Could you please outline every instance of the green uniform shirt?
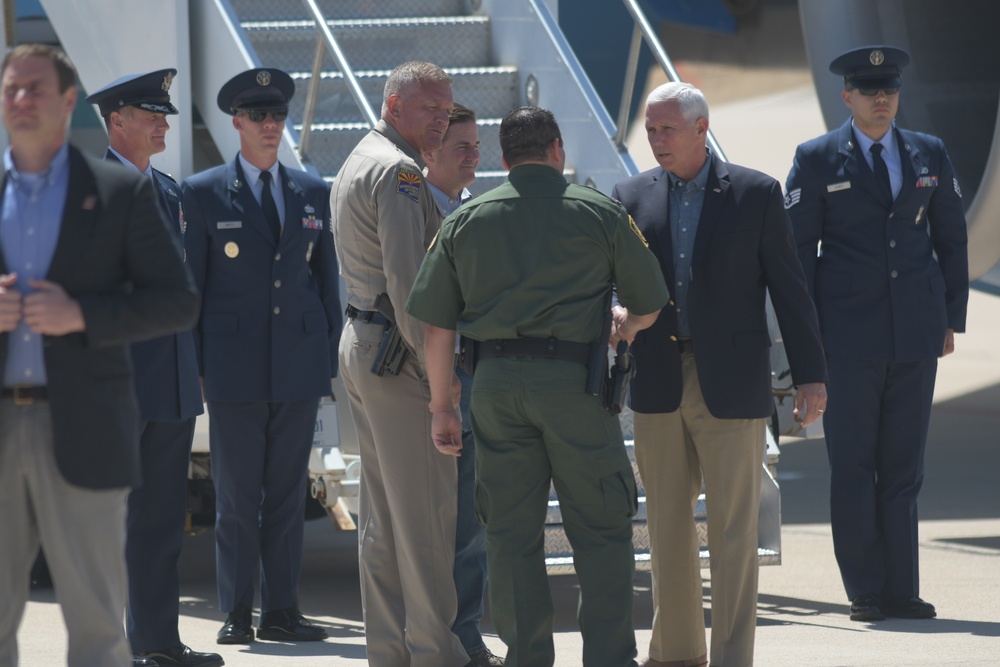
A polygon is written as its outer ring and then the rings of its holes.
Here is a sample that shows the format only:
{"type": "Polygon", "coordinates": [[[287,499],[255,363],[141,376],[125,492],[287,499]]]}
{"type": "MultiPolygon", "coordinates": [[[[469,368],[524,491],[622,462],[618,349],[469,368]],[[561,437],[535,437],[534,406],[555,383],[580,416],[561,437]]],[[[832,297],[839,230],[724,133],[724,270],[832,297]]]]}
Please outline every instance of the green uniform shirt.
{"type": "Polygon", "coordinates": [[[545,165],[527,164],[512,168],[506,183],[468,203],[446,219],[419,270],[406,309],[414,317],[441,328],[458,330],[462,335],[476,340],[554,337],[561,340],[589,343],[600,337],[608,291],[613,282],[620,303],[639,316],[664,307],[669,295],[657,261],[624,208],[596,190],[567,183],[560,173],[545,165]]]}

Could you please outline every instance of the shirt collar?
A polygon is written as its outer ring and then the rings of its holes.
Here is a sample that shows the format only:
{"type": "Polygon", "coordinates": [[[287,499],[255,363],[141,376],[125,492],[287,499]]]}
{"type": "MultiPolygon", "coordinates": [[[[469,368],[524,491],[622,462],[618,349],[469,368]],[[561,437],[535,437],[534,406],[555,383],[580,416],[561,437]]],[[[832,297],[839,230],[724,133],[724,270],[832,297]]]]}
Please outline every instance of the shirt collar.
{"type": "Polygon", "coordinates": [[[692,182],[698,191],[702,191],[707,187],[708,174],[713,155],[706,149],[707,153],[707,157],[703,165],[696,176],[690,181],[686,182],[681,180],[671,172],[667,172],[671,190],[680,187],[685,187],[692,182]]]}
{"type": "Polygon", "coordinates": [[[117,157],[118,160],[124,165],[130,167],[136,171],[142,173],[148,177],[152,177],[152,170],[151,163],[147,165],[147,167],[145,171],[140,170],[137,166],[112,147],[109,146],[108,150],[117,157]]]}
{"type": "MultiPolygon", "coordinates": [[[[883,147],[883,158],[897,154],[895,147],[895,135],[894,131],[895,125],[895,121],[893,121],[885,135],[878,141],[883,147]]],[[[876,141],[857,129],[852,118],[852,129],[858,146],[862,153],[867,156],[871,147],[876,141]]]]}
{"type": "Polygon", "coordinates": [[[20,172],[14,163],[10,146],[5,150],[3,158],[5,172],[17,183],[26,178],[43,181],[45,186],[53,185],[57,176],[68,169],[68,144],[64,143],[54,156],[46,169],[41,172],[34,173],[28,172],[20,172]]]}
{"type": "Polygon", "coordinates": [[[439,209],[447,216],[456,210],[466,198],[469,191],[463,188],[457,199],[452,198],[446,193],[430,182],[425,181],[430,188],[432,194],[439,209]]]}
{"type": "MultiPolygon", "coordinates": [[[[238,158],[240,162],[246,182],[251,188],[255,188],[262,171],[264,171],[249,163],[240,152],[238,158]]],[[[271,173],[273,183],[279,183],[279,170],[278,168],[279,162],[276,160],[267,171],[271,173]]]]}

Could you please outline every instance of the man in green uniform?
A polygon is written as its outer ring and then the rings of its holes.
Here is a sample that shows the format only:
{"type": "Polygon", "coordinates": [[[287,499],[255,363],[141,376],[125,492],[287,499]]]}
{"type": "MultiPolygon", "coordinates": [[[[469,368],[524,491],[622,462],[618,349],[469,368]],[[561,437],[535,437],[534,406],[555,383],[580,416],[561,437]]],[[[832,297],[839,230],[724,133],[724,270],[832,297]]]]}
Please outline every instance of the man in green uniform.
{"type": "Polygon", "coordinates": [[[579,619],[584,638],[583,665],[606,667],[635,666],[636,646],[631,620],[633,561],[631,519],[636,509],[636,487],[617,418],[604,410],[599,398],[586,392],[590,344],[604,345],[602,325],[608,315],[608,293],[615,284],[619,301],[628,305],[629,316],[612,334],[630,342],[640,330],[651,325],[669,296],[658,264],[623,208],[595,190],[568,184],[561,174],[566,160],[559,129],[550,111],[527,106],[512,112],[501,122],[500,139],[504,163],[510,170],[507,183],[467,204],[447,218],[420,269],[406,310],[426,324],[424,351],[431,390],[432,438],[441,453],[461,455],[461,420],[454,407],[454,331],[478,343],[472,398],[472,421],[477,451],[477,509],[486,526],[490,608],[499,636],[508,645],[507,667],[550,666],[555,662],[552,636],[553,608],[544,565],[544,524],[551,481],[555,485],[581,588],[579,619]]]}

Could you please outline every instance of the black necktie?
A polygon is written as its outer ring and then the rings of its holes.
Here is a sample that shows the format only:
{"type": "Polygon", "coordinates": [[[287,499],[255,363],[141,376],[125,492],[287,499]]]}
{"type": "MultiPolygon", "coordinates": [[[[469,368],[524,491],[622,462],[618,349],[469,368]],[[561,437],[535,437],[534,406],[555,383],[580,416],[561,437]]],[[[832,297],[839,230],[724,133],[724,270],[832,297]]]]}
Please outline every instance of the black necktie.
{"type": "Polygon", "coordinates": [[[261,206],[266,220],[271,230],[275,240],[279,239],[281,234],[281,227],[279,214],[271,190],[271,184],[272,174],[267,171],[262,171],[260,175],[260,180],[262,184],[261,201],[261,206]]]}
{"type": "Polygon", "coordinates": [[[893,198],[889,173],[886,164],[881,155],[884,146],[879,143],[873,143],[869,150],[872,155],[873,169],[876,179],[882,191],[883,196],[888,202],[892,202],[893,198]]]}

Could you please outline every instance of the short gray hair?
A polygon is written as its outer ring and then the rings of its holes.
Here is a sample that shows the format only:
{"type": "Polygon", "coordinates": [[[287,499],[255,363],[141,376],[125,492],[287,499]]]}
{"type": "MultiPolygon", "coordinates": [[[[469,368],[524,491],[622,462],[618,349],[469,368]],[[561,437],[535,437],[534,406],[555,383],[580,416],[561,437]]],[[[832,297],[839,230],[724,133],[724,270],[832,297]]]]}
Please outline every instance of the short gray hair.
{"type": "Polygon", "coordinates": [[[701,90],[688,83],[680,82],[669,82],[659,86],[650,93],[646,101],[646,106],[656,103],[665,102],[673,99],[677,101],[682,114],[687,121],[692,124],[699,118],[709,119],[709,110],[707,101],[701,90]]]}
{"type": "Polygon", "coordinates": [[[388,109],[387,105],[389,98],[393,95],[398,95],[401,90],[410,84],[428,81],[451,84],[453,79],[438,66],[431,63],[420,61],[410,61],[397,66],[390,74],[384,88],[382,108],[382,116],[386,114],[388,109]]]}

